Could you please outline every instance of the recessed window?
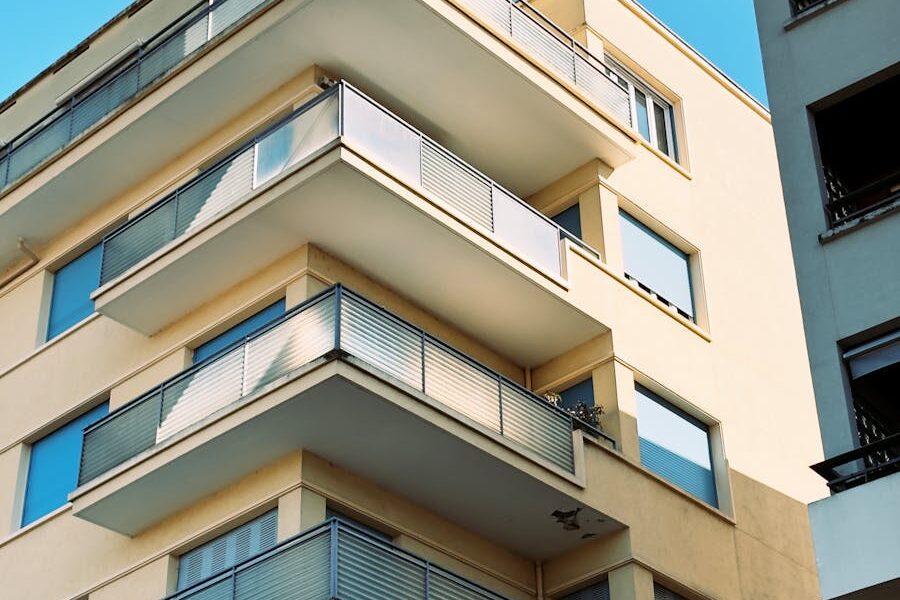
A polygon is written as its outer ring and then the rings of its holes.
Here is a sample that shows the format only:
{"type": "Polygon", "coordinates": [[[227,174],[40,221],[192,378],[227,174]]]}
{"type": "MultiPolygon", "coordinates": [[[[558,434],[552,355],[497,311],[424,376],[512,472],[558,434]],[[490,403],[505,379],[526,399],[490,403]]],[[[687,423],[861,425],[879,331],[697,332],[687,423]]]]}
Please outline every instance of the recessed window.
{"type": "Polygon", "coordinates": [[[193,360],[195,364],[206,359],[238,341],[285,313],[285,300],[283,299],[265,308],[212,339],[196,348],[193,353],[193,360]]]}
{"type": "Polygon", "coordinates": [[[649,85],[612,58],[607,55],[607,63],[614,79],[627,88],[632,106],[633,126],[640,135],[650,144],[674,160],[678,162],[678,155],[675,131],[674,107],[649,85]]]}
{"type": "Polygon", "coordinates": [[[718,502],[711,455],[709,427],[643,387],[636,385],[637,419],[641,463],[650,470],[696,497],[713,506],[718,506],[718,502]]]}
{"type": "Polygon", "coordinates": [[[626,212],[620,210],[620,224],[625,275],[665,303],[676,308],[682,315],[691,320],[695,320],[695,311],[693,297],[689,255],[655,233],[626,212]]]}
{"type": "Polygon", "coordinates": [[[21,524],[24,526],[50,513],[68,502],[68,494],[76,488],[81,455],[83,430],[106,415],[108,411],[108,404],[104,403],[59,428],[31,445],[21,524]]]}
{"type": "Polygon", "coordinates": [[[576,204],[552,217],[552,220],[577,238],[581,239],[582,237],[580,214],[579,203],[576,204]]]}
{"type": "Polygon", "coordinates": [[[560,403],[560,407],[569,410],[574,410],[580,403],[589,408],[595,406],[593,383],[593,379],[589,378],[581,382],[573,385],[559,392],[561,398],[560,403]]]}
{"type": "Polygon", "coordinates": [[[604,580],[560,598],[560,600],[610,600],[610,592],[608,580],[604,580]]]}
{"type": "Polygon", "coordinates": [[[54,275],[46,340],[52,339],[89,316],[94,312],[94,303],[90,298],[91,293],[99,286],[102,254],[100,245],[98,244],[56,271],[54,275]]]}
{"type": "Polygon", "coordinates": [[[212,576],[222,572],[254,556],[273,548],[277,543],[278,518],[276,509],[267,513],[216,538],[186,553],[179,558],[177,590],[184,590],[212,576]]]}

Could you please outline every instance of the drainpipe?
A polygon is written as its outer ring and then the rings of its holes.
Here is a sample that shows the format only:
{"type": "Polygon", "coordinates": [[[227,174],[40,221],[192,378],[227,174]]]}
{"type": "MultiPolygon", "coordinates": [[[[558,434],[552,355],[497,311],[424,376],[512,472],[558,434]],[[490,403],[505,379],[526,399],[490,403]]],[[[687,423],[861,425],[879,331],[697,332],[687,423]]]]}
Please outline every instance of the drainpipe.
{"type": "Polygon", "coordinates": [[[542,565],[541,561],[535,561],[535,572],[536,594],[536,600],[544,600],[543,581],[543,576],[542,565]]]}
{"type": "Polygon", "coordinates": [[[0,290],[9,283],[38,263],[40,259],[28,246],[24,238],[19,237],[17,243],[18,250],[27,257],[29,261],[4,277],[0,282],[0,290]]]}

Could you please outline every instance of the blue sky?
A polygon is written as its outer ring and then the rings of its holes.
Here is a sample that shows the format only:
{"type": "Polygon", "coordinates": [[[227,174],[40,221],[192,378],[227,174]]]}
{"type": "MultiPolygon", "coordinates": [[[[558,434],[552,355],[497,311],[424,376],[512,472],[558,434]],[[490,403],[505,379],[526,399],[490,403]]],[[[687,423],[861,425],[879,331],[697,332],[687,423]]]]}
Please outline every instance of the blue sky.
{"type": "MultiPolygon", "coordinates": [[[[129,4],[131,0],[32,0],[28,1],[0,0],[0,99],[5,98],[129,4]]],[[[760,100],[767,103],[756,31],[752,0],[639,0],[643,5],[760,100]]]]}

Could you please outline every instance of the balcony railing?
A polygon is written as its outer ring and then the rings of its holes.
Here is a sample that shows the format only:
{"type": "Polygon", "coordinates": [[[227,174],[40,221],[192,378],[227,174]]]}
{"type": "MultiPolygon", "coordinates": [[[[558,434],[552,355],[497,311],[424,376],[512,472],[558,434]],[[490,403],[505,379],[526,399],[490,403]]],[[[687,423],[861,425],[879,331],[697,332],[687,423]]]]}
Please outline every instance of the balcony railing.
{"type": "Polygon", "coordinates": [[[298,109],[284,120],[258,135],[212,167],[169,194],[147,210],[105,237],[102,252],[101,285],[107,283],[170,242],[190,232],[230,207],[267,182],[291,168],[310,161],[340,143],[344,143],[385,167],[395,176],[412,186],[433,194],[448,209],[470,224],[488,232],[546,272],[557,277],[562,276],[561,238],[567,238],[596,257],[596,252],[533,208],[348,84],[342,82],[298,109]]]}
{"type": "Polygon", "coordinates": [[[829,488],[835,492],[840,492],[875,480],[900,471],[900,432],[834,457],[812,466],[813,470],[827,480],[829,488]]]}
{"type": "Polygon", "coordinates": [[[833,228],[839,226],[878,210],[900,200],[900,169],[886,176],[847,193],[841,193],[829,176],[825,180],[827,193],[826,210],[833,228]]]}
{"type": "Polygon", "coordinates": [[[829,0],[790,0],[793,14],[798,15],[825,3],[829,0]]]}
{"type": "Polygon", "coordinates": [[[307,301],[251,335],[161,384],[85,430],[79,476],[79,486],[240,400],[261,393],[272,382],[320,361],[349,356],[483,426],[564,471],[574,472],[572,430],[578,426],[616,446],[612,439],[524,388],[356,294],[338,285],[307,301]]]}
{"type": "Polygon", "coordinates": [[[170,71],[203,46],[268,0],[203,0],[190,10],[137,48],[112,69],[25,130],[0,150],[0,191],[32,171],[46,160],[170,71]]]}
{"type": "Polygon", "coordinates": [[[340,519],[334,518],[278,545],[274,548],[193,586],[169,596],[164,600],[246,600],[266,598],[294,598],[306,600],[396,599],[413,600],[505,600],[501,596],[378,538],[340,519]]]}
{"type": "Polygon", "coordinates": [[[610,76],[610,71],[604,63],[592,55],[588,50],[539,11],[522,0],[457,0],[478,14],[483,20],[526,49],[546,67],[557,75],[577,88],[619,120],[630,126],[632,121],[630,100],[628,91],[610,76]]]}

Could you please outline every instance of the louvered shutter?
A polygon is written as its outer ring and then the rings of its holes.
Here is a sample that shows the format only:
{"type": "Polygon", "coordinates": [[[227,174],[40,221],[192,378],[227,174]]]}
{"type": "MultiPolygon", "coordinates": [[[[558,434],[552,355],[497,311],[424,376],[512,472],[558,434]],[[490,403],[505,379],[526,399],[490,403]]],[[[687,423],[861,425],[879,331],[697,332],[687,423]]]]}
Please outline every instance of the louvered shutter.
{"type": "Polygon", "coordinates": [[[610,600],[609,580],[604,580],[590,586],[568,595],[559,600],[610,600]]]}
{"type": "Polygon", "coordinates": [[[182,590],[223,571],[249,558],[274,547],[277,542],[277,510],[273,510],[217,538],[182,555],[179,561],[179,569],[177,589],[182,590]]]}
{"type": "Polygon", "coordinates": [[[678,594],[654,582],[654,600],[686,600],[685,598],[678,594]]]}

